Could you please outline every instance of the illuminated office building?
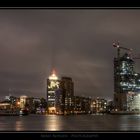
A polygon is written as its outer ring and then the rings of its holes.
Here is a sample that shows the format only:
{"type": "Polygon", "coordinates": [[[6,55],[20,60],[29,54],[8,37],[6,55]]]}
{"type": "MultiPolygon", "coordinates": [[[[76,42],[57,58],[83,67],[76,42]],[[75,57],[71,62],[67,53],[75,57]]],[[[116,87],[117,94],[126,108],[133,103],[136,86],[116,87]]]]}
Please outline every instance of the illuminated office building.
{"type": "Polygon", "coordinates": [[[72,78],[68,77],[63,77],[60,79],[59,80],[55,73],[54,71],[53,71],[51,76],[47,79],[47,108],[48,114],[69,114],[73,112],[73,105],[74,107],[73,103],[74,89],[72,78]]]}
{"type": "Polygon", "coordinates": [[[134,61],[130,58],[128,54],[127,53],[125,54],[121,57],[119,58],[115,58],[114,61],[114,80],[115,80],[114,84],[115,92],[118,93],[125,93],[129,91],[134,91],[135,89],[135,80],[134,75],[135,77],[134,73],[135,75],[134,68],[134,61]]]}

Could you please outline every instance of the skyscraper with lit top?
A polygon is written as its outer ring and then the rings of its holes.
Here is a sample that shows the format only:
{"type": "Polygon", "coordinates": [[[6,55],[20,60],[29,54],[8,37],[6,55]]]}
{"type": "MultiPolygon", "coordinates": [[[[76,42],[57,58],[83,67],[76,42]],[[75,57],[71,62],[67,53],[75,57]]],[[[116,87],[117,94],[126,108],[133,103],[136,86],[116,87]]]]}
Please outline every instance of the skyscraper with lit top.
{"type": "Polygon", "coordinates": [[[56,77],[56,73],[53,69],[52,73],[47,80],[47,108],[48,114],[68,114],[73,113],[73,109],[74,105],[73,103],[74,91],[74,85],[72,79],[73,78],[67,77],[63,77],[60,79],[58,79],[57,75],[56,77]]]}
{"type": "Polygon", "coordinates": [[[56,114],[56,92],[59,88],[60,81],[59,80],[57,76],[56,77],[56,73],[54,69],[52,72],[52,73],[47,80],[47,110],[49,114],[56,114]]]}

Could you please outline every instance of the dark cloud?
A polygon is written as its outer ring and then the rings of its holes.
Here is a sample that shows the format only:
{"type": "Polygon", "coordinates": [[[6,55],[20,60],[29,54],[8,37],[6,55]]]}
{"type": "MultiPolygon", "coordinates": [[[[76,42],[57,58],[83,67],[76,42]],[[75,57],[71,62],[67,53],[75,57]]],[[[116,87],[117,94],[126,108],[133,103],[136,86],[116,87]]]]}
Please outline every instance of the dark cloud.
{"type": "MultiPolygon", "coordinates": [[[[24,94],[37,97],[45,97],[46,93],[46,79],[50,74],[52,68],[55,67],[59,77],[64,76],[72,76],[75,86],[75,95],[86,95],[84,96],[113,98],[113,58],[116,54],[116,50],[112,46],[113,41],[119,40],[122,45],[134,49],[136,53],[140,53],[139,46],[140,42],[139,38],[140,34],[140,10],[62,10],[47,9],[45,10],[2,10],[1,8],[0,15],[0,87],[0,91],[1,97],[5,96],[11,93],[17,96],[24,94]]],[[[140,61],[137,61],[137,72],[140,68],[139,65],[140,61]]]]}

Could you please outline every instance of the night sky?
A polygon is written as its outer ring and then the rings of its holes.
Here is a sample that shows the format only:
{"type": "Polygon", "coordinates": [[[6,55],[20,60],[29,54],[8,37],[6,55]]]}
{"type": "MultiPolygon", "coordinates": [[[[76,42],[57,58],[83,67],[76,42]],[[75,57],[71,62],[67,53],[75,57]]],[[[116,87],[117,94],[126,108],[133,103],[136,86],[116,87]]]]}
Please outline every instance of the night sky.
{"type": "MultiPolygon", "coordinates": [[[[109,99],[113,99],[113,59],[117,52],[115,48],[112,45],[114,41],[119,41],[123,47],[133,48],[135,56],[140,54],[140,10],[102,10],[104,9],[82,10],[65,10],[59,9],[33,10],[22,9],[18,10],[14,9],[10,10],[0,10],[0,11],[0,99],[9,94],[16,96],[24,95],[38,97],[46,97],[46,78],[50,75],[52,68],[55,68],[58,76],[68,76],[72,77],[74,84],[75,95],[97,97],[101,97],[109,99]]],[[[136,72],[140,72],[140,60],[136,60],[136,72]]]]}

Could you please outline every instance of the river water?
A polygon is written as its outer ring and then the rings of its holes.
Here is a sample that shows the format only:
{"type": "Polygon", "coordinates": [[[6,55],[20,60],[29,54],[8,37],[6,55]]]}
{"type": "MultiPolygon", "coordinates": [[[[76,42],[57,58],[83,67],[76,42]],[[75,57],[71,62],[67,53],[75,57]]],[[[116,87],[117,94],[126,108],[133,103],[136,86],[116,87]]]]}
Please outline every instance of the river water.
{"type": "Polygon", "coordinates": [[[102,115],[73,115],[67,116],[47,115],[35,115],[31,114],[27,116],[0,116],[0,131],[140,131],[140,115],[110,115],[106,114],[102,115]]]}

